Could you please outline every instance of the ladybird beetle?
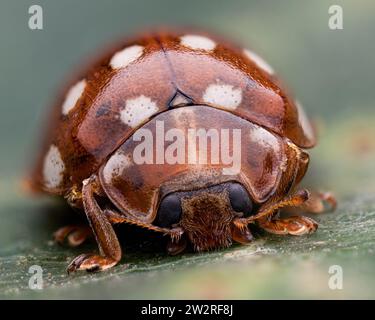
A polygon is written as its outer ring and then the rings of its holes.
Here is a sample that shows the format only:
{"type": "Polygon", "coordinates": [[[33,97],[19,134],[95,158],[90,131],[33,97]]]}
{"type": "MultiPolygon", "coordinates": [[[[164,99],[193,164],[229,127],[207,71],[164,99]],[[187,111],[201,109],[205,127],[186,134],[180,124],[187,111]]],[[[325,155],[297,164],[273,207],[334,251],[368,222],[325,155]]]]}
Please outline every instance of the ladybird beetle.
{"type": "Polygon", "coordinates": [[[331,194],[320,194],[296,189],[306,172],[309,162],[309,155],[305,150],[316,145],[315,133],[301,106],[286,93],[272,69],[261,57],[226,40],[202,32],[168,31],[157,31],[121,43],[78,75],[60,98],[54,109],[37,163],[31,179],[32,189],[64,197],[70,205],[86,213],[88,226],[66,226],[55,232],[55,239],[59,242],[67,241],[71,246],[77,246],[93,233],[99,248],[99,254],[81,254],[68,265],[68,272],[78,270],[97,271],[111,268],[121,260],[122,252],[113,224],[127,223],[168,235],[167,252],[173,255],[184,251],[188,243],[196,252],[227,247],[234,241],[243,244],[251,242],[253,238],[248,225],[252,224],[271,233],[283,235],[303,235],[317,230],[317,223],[310,218],[299,215],[280,218],[280,208],[308,212],[322,212],[325,199],[334,206],[335,200],[331,194]],[[206,133],[206,156],[197,160],[197,155],[200,151],[199,134],[188,140],[194,130],[206,133]],[[176,146],[177,140],[185,142],[179,150],[176,146]],[[160,150],[146,150],[146,139],[148,148],[158,146],[160,150]],[[233,154],[223,152],[226,145],[233,154]],[[215,137],[220,139],[220,144],[213,144],[215,137]],[[233,160],[238,165],[233,171],[233,160]],[[234,148],[240,146],[240,154],[234,148]]]}

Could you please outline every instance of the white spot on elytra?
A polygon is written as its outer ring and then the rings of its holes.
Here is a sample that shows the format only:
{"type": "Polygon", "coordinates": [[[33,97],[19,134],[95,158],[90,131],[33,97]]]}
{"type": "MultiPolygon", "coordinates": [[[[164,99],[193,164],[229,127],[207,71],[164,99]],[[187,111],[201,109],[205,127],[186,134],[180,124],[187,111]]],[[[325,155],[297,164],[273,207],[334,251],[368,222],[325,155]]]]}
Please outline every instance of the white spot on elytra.
{"type": "Polygon", "coordinates": [[[278,153],[280,148],[280,143],[276,137],[271,133],[265,129],[259,126],[254,127],[250,132],[250,136],[251,140],[255,142],[265,148],[267,148],[274,149],[276,153],[278,153]]]}
{"type": "Polygon", "coordinates": [[[65,116],[66,115],[68,114],[70,110],[74,108],[77,102],[82,95],[85,89],[86,85],[86,80],[83,79],[70,88],[67,94],[63,104],[62,107],[62,112],[65,116]]]}
{"type": "Polygon", "coordinates": [[[254,52],[247,49],[245,49],[244,52],[245,55],[251,60],[259,67],[271,75],[275,73],[272,67],[262,58],[254,52]]]}
{"type": "Polygon", "coordinates": [[[44,183],[46,188],[53,189],[59,187],[63,179],[63,173],[65,169],[64,163],[61,157],[60,151],[58,149],[55,145],[51,145],[46,155],[44,160],[43,173],[44,183]]]}
{"type": "Polygon", "coordinates": [[[110,62],[110,66],[114,69],[123,68],[139,58],[142,55],[144,47],[138,45],[134,45],[129,47],[128,47],[116,53],[115,53],[110,62]]]}
{"type": "Polygon", "coordinates": [[[296,100],[295,103],[298,113],[298,118],[299,122],[301,125],[307,138],[310,140],[314,140],[315,134],[310,122],[302,106],[298,100],[296,100]]]}
{"type": "Polygon", "coordinates": [[[131,166],[132,164],[130,157],[124,154],[120,151],[117,151],[117,152],[113,154],[105,165],[103,169],[103,176],[106,183],[110,183],[114,177],[119,176],[120,176],[123,170],[131,166]]]}
{"type": "Polygon", "coordinates": [[[126,105],[124,109],[120,113],[120,118],[122,122],[134,128],[138,126],[154,114],[158,112],[158,108],[155,102],[148,97],[142,95],[134,99],[129,99],[126,101],[126,105]]]}
{"type": "Polygon", "coordinates": [[[208,51],[212,50],[216,47],[216,43],[212,40],[204,36],[196,35],[185,35],[180,38],[181,44],[192,49],[208,50],[208,51]]]}
{"type": "Polygon", "coordinates": [[[235,89],[232,85],[218,84],[212,84],[208,86],[203,95],[203,100],[207,103],[220,106],[221,107],[232,110],[236,109],[240,105],[242,98],[242,89],[235,89]]]}

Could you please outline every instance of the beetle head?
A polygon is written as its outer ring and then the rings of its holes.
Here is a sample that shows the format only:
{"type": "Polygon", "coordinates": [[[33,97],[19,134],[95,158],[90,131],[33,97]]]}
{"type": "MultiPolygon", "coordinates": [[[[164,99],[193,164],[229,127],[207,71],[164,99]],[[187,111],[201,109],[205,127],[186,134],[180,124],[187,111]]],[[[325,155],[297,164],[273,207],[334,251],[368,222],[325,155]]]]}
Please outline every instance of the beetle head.
{"type": "Polygon", "coordinates": [[[158,212],[157,224],[166,227],[170,227],[177,226],[183,229],[185,238],[182,239],[180,244],[169,245],[170,253],[174,251],[181,252],[181,246],[184,246],[187,239],[190,241],[196,251],[206,251],[230,246],[233,240],[242,243],[246,243],[252,241],[252,236],[250,232],[247,228],[241,230],[237,228],[233,221],[237,218],[247,216],[253,213],[252,201],[243,186],[235,182],[222,183],[222,184],[196,190],[185,192],[177,192],[170,194],[161,200],[158,212]]]}

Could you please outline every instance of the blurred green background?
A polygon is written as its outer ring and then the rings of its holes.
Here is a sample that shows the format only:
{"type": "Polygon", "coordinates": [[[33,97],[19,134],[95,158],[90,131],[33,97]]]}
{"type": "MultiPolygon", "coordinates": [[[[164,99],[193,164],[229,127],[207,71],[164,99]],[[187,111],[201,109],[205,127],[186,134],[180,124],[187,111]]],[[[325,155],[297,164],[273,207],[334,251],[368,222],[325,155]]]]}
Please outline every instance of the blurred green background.
{"type": "Polygon", "coordinates": [[[299,0],[273,1],[214,1],[202,0],[179,1],[51,0],[47,1],[1,0],[0,7],[0,153],[0,298],[238,298],[245,299],[268,298],[375,298],[375,113],[374,100],[375,4],[373,0],[345,1],[303,1],[299,0]],[[249,247],[235,246],[226,250],[203,254],[187,254],[173,258],[167,257],[159,246],[153,247],[153,235],[142,234],[127,246],[122,263],[111,271],[92,275],[81,273],[68,277],[65,272],[66,262],[82,251],[96,249],[93,243],[77,249],[65,249],[51,243],[51,233],[64,222],[69,208],[48,198],[30,199],[19,191],[18,181],[33,158],[40,128],[46,119],[45,114],[59,87],[74,69],[105,45],[117,39],[154,25],[192,26],[215,31],[254,49],[274,67],[305,107],[320,129],[320,144],[312,153],[312,164],[305,185],[317,189],[335,191],[340,201],[337,213],[318,216],[320,228],[316,234],[304,238],[262,236],[249,247]],[[28,28],[28,7],[33,4],[42,5],[44,15],[44,29],[33,31],[28,28]],[[344,30],[328,29],[328,7],[333,4],[341,4],[344,14],[344,30]],[[44,290],[36,291],[29,288],[29,267],[35,264],[44,268],[44,290]],[[340,265],[344,272],[342,290],[331,290],[328,285],[330,265],[340,265]]]}

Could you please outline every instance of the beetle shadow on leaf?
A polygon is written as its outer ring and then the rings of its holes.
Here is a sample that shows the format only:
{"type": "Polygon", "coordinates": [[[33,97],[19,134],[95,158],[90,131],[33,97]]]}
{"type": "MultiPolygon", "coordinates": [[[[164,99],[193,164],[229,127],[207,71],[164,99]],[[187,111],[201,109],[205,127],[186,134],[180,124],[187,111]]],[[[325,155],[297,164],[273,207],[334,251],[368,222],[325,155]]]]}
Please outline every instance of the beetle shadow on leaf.
{"type": "MultiPolygon", "coordinates": [[[[155,232],[143,229],[132,225],[122,224],[120,225],[115,225],[114,228],[123,249],[125,255],[131,253],[158,253],[162,254],[166,252],[167,237],[155,232]]],[[[53,233],[60,228],[69,225],[87,225],[88,222],[83,211],[78,209],[71,208],[65,201],[58,199],[57,200],[43,205],[40,209],[41,214],[37,220],[33,224],[36,230],[43,230],[48,233],[49,240],[53,239],[53,233]]],[[[97,250],[97,247],[94,238],[90,238],[86,243],[81,246],[79,246],[74,250],[82,251],[86,250],[93,251],[97,250]]]]}

